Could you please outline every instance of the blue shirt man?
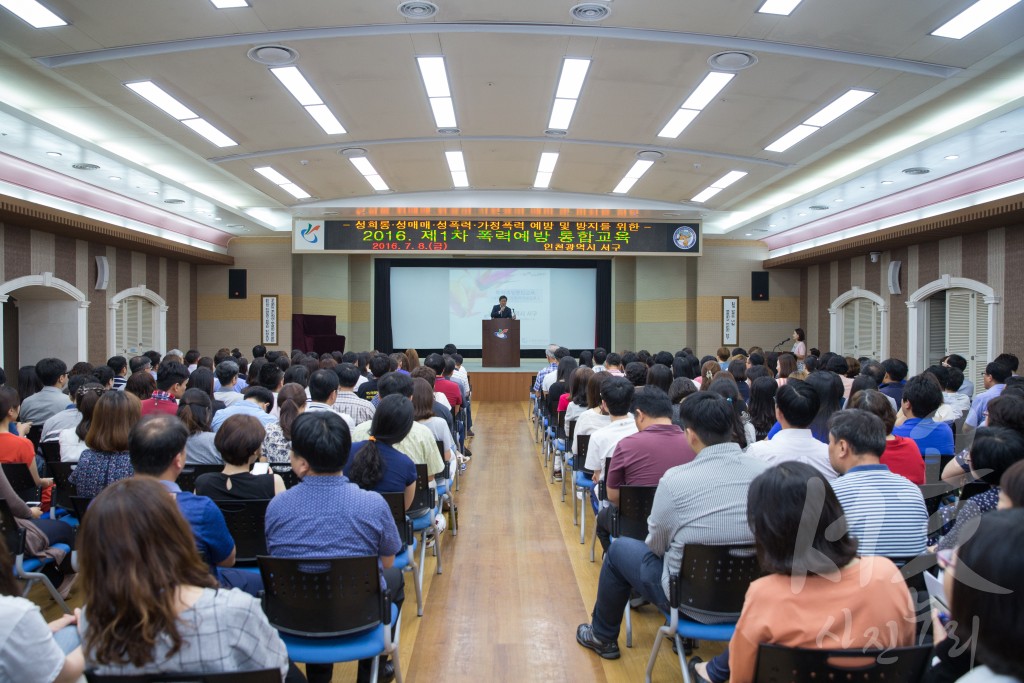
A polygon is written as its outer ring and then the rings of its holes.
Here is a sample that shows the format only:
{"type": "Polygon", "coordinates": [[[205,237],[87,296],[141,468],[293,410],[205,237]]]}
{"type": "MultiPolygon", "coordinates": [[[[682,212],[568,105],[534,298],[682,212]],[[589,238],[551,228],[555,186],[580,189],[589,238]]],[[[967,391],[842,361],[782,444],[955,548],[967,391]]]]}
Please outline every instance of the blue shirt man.
{"type": "Polygon", "coordinates": [[[949,425],[932,419],[932,415],[943,405],[942,390],[934,376],[926,373],[912,378],[905,383],[902,394],[901,413],[907,419],[893,429],[893,435],[912,438],[917,444],[922,456],[947,455],[954,455],[954,441],[952,431],[949,425]]]}
{"type": "Polygon", "coordinates": [[[257,418],[264,427],[278,420],[267,412],[268,408],[274,406],[274,394],[264,387],[255,386],[247,389],[243,395],[244,399],[218,411],[213,417],[210,430],[216,432],[226,419],[234,415],[250,415],[257,418]]]}
{"type": "MultiPolygon", "coordinates": [[[[301,413],[292,426],[292,469],[302,482],[275,497],[267,507],[265,523],[268,550],[272,556],[296,558],[326,558],[377,555],[382,572],[383,587],[390,590],[393,603],[400,608],[404,599],[402,571],[393,567],[394,558],[403,545],[388,504],[378,493],[362,490],[341,474],[351,450],[351,436],[347,425],[333,409],[301,413]]],[[[331,681],[333,665],[307,664],[307,679],[312,683],[331,681]]],[[[366,659],[359,664],[361,674],[369,674],[372,660],[366,659]]]]}
{"type": "Polygon", "coordinates": [[[987,419],[987,406],[990,400],[999,396],[1005,387],[1005,382],[1012,374],[1009,368],[997,362],[987,364],[984,376],[985,391],[974,397],[969,414],[965,421],[965,427],[976,428],[983,425],[987,419]]]}

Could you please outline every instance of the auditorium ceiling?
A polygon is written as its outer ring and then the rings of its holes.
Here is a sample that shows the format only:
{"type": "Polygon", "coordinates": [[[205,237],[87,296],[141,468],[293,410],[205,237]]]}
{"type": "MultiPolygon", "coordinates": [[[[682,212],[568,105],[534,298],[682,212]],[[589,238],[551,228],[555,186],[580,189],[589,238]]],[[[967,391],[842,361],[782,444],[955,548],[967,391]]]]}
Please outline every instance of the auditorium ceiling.
{"type": "Polygon", "coordinates": [[[707,236],[765,240],[776,256],[1024,193],[1024,2],[981,0],[858,0],[621,0],[582,2],[542,0],[373,0],[0,0],[0,193],[213,251],[223,251],[231,237],[291,230],[292,220],[375,215],[513,215],[703,220],[707,236]],[[947,24],[963,12],[979,14],[988,4],[1007,9],[972,31],[947,24]],[[10,11],[19,3],[45,9],[27,22],[10,11]]]}

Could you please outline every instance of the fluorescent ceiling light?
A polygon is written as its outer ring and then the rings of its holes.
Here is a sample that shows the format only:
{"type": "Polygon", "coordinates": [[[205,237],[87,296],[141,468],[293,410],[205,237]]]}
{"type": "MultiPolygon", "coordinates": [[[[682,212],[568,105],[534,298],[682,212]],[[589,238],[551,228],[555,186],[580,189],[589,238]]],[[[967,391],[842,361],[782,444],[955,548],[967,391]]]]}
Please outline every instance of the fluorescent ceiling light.
{"type": "Polygon", "coordinates": [[[724,189],[746,176],[749,173],[738,171],[731,171],[724,176],[709,186],[719,189],[724,189]]]}
{"type": "Polygon", "coordinates": [[[68,25],[65,21],[35,0],[0,0],[0,6],[4,7],[28,23],[35,28],[45,28],[68,25]]]}
{"type": "Polygon", "coordinates": [[[323,104],[323,101],[301,73],[297,67],[291,66],[286,67],[271,68],[270,71],[291,93],[301,105],[306,106],[323,104]]]}
{"type": "Polygon", "coordinates": [[[369,160],[365,157],[350,157],[350,161],[362,175],[379,175],[369,160]]]}
{"type": "Polygon", "coordinates": [[[375,191],[386,191],[390,189],[384,180],[378,175],[370,175],[365,177],[368,182],[375,191]]]}
{"type": "Polygon", "coordinates": [[[316,122],[327,134],[332,135],[345,134],[346,130],[326,105],[311,105],[304,108],[316,122]]]}
{"type": "Polygon", "coordinates": [[[204,119],[198,118],[181,121],[187,126],[216,146],[221,147],[227,147],[239,144],[204,119]]]}
{"type": "Polygon", "coordinates": [[[465,188],[469,187],[468,174],[464,171],[452,171],[451,174],[453,186],[457,188],[465,188]]]}
{"type": "Polygon", "coordinates": [[[677,138],[685,128],[693,122],[700,112],[696,110],[679,109],[665,126],[658,134],[658,137],[673,138],[677,138]]]}
{"type": "Polygon", "coordinates": [[[731,81],[735,74],[719,72],[710,72],[687,99],[682,105],[682,109],[701,110],[706,107],[723,88],[731,81]]]}
{"type": "Polygon", "coordinates": [[[809,118],[803,124],[811,126],[822,127],[830,123],[874,95],[874,92],[856,89],[851,89],[809,118]]]}
{"type": "Polygon", "coordinates": [[[635,182],[641,178],[653,164],[655,162],[648,160],[637,160],[613,191],[613,193],[622,194],[629,192],[635,182]]]}
{"type": "Polygon", "coordinates": [[[253,169],[255,171],[274,183],[280,185],[291,183],[287,178],[271,167],[258,167],[253,169]]]}
{"type": "Polygon", "coordinates": [[[722,188],[708,187],[690,200],[693,202],[702,203],[711,198],[722,190],[722,188]]]}
{"type": "Polygon", "coordinates": [[[956,39],[961,39],[999,15],[1020,2],[1020,0],[980,0],[931,33],[931,35],[956,39]]]}
{"type": "Polygon", "coordinates": [[[301,199],[310,198],[311,195],[293,183],[287,183],[280,185],[280,187],[296,198],[301,199]]]}
{"type": "Polygon", "coordinates": [[[804,125],[799,125],[765,148],[766,151],[777,152],[783,152],[815,132],[820,129],[816,127],[804,125]]]}
{"type": "Polygon", "coordinates": [[[571,121],[577,101],[574,99],[555,99],[549,121],[548,128],[556,130],[567,130],[571,121]]]}
{"type": "Polygon", "coordinates": [[[140,81],[142,82],[126,83],[127,87],[169,115],[178,120],[198,118],[197,114],[151,81],[140,81]]]}
{"type": "Polygon", "coordinates": [[[456,128],[457,126],[452,97],[440,97],[438,98],[430,98],[429,101],[437,128],[456,128]]]}
{"type": "Polygon", "coordinates": [[[541,154],[538,170],[540,172],[553,173],[556,164],[559,156],[559,153],[545,152],[541,154]]]}
{"type": "Polygon", "coordinates": [[[443,57],[418,57],[417,61],[426,90],[429,98],[450,97],[450,90],[443,57]]]}
{"type": "Polygon", "coordinates": [[[451,172],[456,172],[465,171],[466,169],[463,154],[461,151],[447,151],[445,154],[447,163],[451,172]]]}
{"type": "Polygon", "coordinates": [[[533,187],[536,189],[544,189],[548,188],[553,174],[549,172],[544,172],[538,171],[536,175],[533,187]]]}
{"type": "Polygon", "coordinates": [[[783,15],[789,15],[800,4],[801,0],[767,0],[757,11],[761,13],[783,15]]]}
{"type": "Polygon", "coordinates": [[[211,0],[211,2],[215,7],[219,9],[234,8],[247,7],[249,6],[246,0],[211,0]]]}
{"type": "Polygon", "coordinates": [[[578,99],[581,90],[588,70],[590,65],[590,60],[567,58],[563,60],[563,65],[561,74],[555,97],[565,99],[578,99]]]}

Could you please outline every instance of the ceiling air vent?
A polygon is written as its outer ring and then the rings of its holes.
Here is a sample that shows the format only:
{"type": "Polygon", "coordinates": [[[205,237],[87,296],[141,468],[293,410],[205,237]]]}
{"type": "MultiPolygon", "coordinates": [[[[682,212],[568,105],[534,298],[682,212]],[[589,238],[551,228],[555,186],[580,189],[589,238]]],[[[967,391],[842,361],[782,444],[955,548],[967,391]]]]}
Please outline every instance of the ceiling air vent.
{"type": "Polygon", "coordinates": [[[255,47],[249,50],[247,54],[250,60],[269,67],[278,67],[292,64],[297,61],[299,56],[297,51],[289,47],[278,45],[265,45],[255,47]]]}
{"type": "Polygon", "coordinates": [[[101,169],[99,165],[88,163],[76,163],[72,164],[72,168],[79,170],[90,171],[101,169]]]}
{"type": "Polygon", "coordinates": [[[652,150],[644,150],[636,153],[635,157],[640,160],[656,161],[661,159],[665,156],[663,152],[652,150]]]}
{"type": "Polygon", "coordinates": [[[930,169],[923,167],[910,167],[912,168],[907,168],[902,171],[904,174],[913,175],[922,175],[930,173],[930,169]]]}
{"type": "Polygon", "coordinates": [[[594,22],[603,20],[609,16],[610,10],[605,4],[593,2],[588,2],[575,5],[571,8],[570,12],[573,18],[580,21],[590,22],[594,22]]]}
{"type": "Polygon", "coordinates": [[[567,130],[555,129],[548,129],[544,131],[545,135],[549,136],[558,137],[567,136],[567,130]]]}
{"type": "Polygon", "coordinates": [[[739,71],[750,67],[757,63],[758,59],[754,54],[740,51],[724,51],[712,55],[708,60],[709,66],[715,69],[725,71],[739,71]]]}
{"type": "Polygon", "coordinates": [[[824,211],[829,210],[830,207],[827,205],[818,204],[816,205],[812,205],[809,207],[811,210],[820,211],[824,211]]]}
{"type": "Polygon", "coordinates": [[[178,198],[170,198],[164,200],[164,203],[177,205],[178,204],[182,204],[186,201],[185,200],[178,198]]]}
{"type": "Polygon", "coordinates": [[[431,18],[437,14],[438,10],[438,6],[431,2],[424,0],[409,0],[398,5],[398,11],[403,17],[414,20],[422,20],[431,18]]]}
{"type": "Polygon", "coordinates": [[[457,128],[440,128],[436,131],[442,135],[459,135],[461,131],[457,128]]]}

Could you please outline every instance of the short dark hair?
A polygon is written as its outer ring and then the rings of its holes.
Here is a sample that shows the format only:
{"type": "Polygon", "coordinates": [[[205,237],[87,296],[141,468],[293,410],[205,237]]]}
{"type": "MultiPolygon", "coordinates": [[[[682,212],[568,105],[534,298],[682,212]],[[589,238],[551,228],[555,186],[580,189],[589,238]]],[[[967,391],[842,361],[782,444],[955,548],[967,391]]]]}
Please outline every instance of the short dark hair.
{"type": "Polygon", "coordinates": [[[840,411],[832,415],[829,421],[829,432],[836,442],[844,440],[848,443],[853,453],[858,456],[871,455],[881,458],[886,446],[886,429],[882,420],[875,414],[865,410],[853,409],[840,411]]]}
{"type": "Polygon", "coordinates": [[[645,386],[648,370],[648,366],[644,363],[640,361],[635,361],[626,365],[625,370],[625,377],[632,383],[634,387],[645,386]]]}
{"type": "Polygon", "coordinates": [[[991,376],[996,383],[1003,384],[1012,374],[1012,373],[1009,367],[999,362],[989,362],[986,366],[985,374],[991,376]]]}
{"type": "Polygon", "coordinates": [[[67,366],[60,358],[50,358],[44,358],[38,361],[35,366],[35,370],[38,377],[44,386],[55,386],[62,376],[67,374],[67,366]]]}
{"type": "Polygon", "coordinates": [[[128,360],[123,356],[118,355],[110,357],[105,364],[117,374],[119,374],[128,367],[128,360]]]}
{"type": "Polygon", "coordinates": [[[636,392],[634,396],[633,405],[634,410],[640,411],[650,418],[672,418],[672,403],[667,393],[658,387],[651,385],[645,387],[642,391],[636,392]]]}
{"type": "Polygon", "coordinates": [[[605,359],[604,364],[612,366],[622,366],[622,358],[619,354],[614,352],[611,352],[606,355],[605,359]]]}
{"type": "Polygon", "coordinates": [[[667,393],[673,381],[673,376],[671,367],[660,363],[656,363],[648,368],[646,378],[645,387],[656,387],[667,393]]]}
{"type": "Polygon", "coordinates": [[[503,295],[501,295],[498,300],[500,301],[504,300],[507,301],[507,296],[503,295]]]}
{"type": "Polygon", "coordinates": [[[152,366],[152,362],[146,355],[139,355],[141,356],[136,356],[130,359],[129,366],[130,374],[133,374],[142,370],[149,370],[152,366]]]}
{"type": "Polygon", "coordinates": [[[301,413],[291,426],[291,440],[293,453],[307,461],[313,471],[318,474],[336,474],[342,470],[348,459],[351,446],[351,435],[347,425],[340,415],[332,411],[321,410],[301,413]]]}
{"type": "Polygon", "coordinates": [[[903,390],[902,400],[909,403],[915,416],[921,418],[930,416],[943,404],[942,391],[936,378],[928,374],[921,374],[908,380],[903,390]]]}
{"type": "Polygon", "coordinates": [[[378,393],[381,398],[393,394],[399,394],[409,399],[413,393],[413,378],[407,374],[396,372],[388,372],[378,380],[378,393]]]}
{"type": "Polygon", "coordinates": [[[680,407],[680,418],[686,428],[693,430],[704,445],[709,446],[731,442],[733,438],[733,430],[735,417],[733,408],[725,398],[714,392],[706,391],[693,394],[683,400],[680,407]]]}
{"type": "Polygon", "coordinates": [[[825,362],[824,370],[845,376],[849,369],[849,367],[844,357],[838,355],[834,355],[825,362]]]}
{"type": "Polygon", "coordinates": [[[92,374],[98,383],[105,386],[113,380],[115,376],[115,371],[106,365],[100,365],[94,367],[92,374]]]}
{"type": "Polygon", "coordinates": [[[948,388],[949,380],[949,369],[941,365],[931,365],[923,372],[933,376],[938,383],[940,388],[944,390],[948,388]]]}
{"type": "Polygon", "coordinates": [[[265,346],[259,344],[252,347],[252,354],[254,359],[266,356],[267,350],[265,346]]]}
{"type": "Polygon", "coordinates": [[[443,348],[443,354],[453,355],[458,352],[458,347],[452,343],[447,343],[443,348]]]}
{"type": "Polygon", "coordinates": [[[1021,662],[1020,645],[1024,640],[1024,621],[1020,618],[1024,609],[1024,554],[1019,550],[1024,543],[1024,509],[991,511],[980,516],[977,530],[957,550],[958,562],[969,568],[976,581],[955,581],[951,597],[951,622],[956,624],[955,636],[966,642],[971,638],[977,645],[977,656],[993,673],[1024,680],[1024,666],[1021,662]],[[984,589],[985,584],[1004,587],[1005,593],[984,589]]]}
{"type": "Polygon", "coordinates": [[[609,353],[603,348],[599,347],[594,349],[593,358],[595,365],[605,364],[604,363],[609,353]]]}
{"type": "Polygon", "coordinates": [[[1005,427],[984,427],[978,429],[970,451],[972,469],[980,479],[992,486],[998,486],[1000,478],[1009,467],[1024,458],[1024,437],[1012,429],[1005,427]]]}
{"type": "Polygon", "coordinates": [[[607,406],[609,413],[613,416],[623,416],[628,413],[632,403],[635,387],[629,380],[623,377],[612,377],[603,384],[601,391],[601,397],[607,406]]]}
{"type": "Polygon", "coordinates": [[[390,362],[388,356],[382,354],[378,354],[369,359],[368,365],[369,369],[374,377],[378,379],[388,372],[390,366],[390,362]]]}
{"type": "Polygon", "coordinates": [[[861,365],[861,374],[869,376],[874,380],[875,384],[874,388],[878,388],[884,380],[885,371],[880,362],[874,361],[870,361],[861,365]]]}
{"type": "Polygon", "coordinates": [[[805,429],[809,427],[816,417],[820,407],[820,398],[814,388],[805,382],[797,380],[790,380],[776,392],[776,405],[787,422],[794,428],[805,429]]]}
{"type": "Polygon", "coordinates": [[[320,402],[324,402],[338,389],[339,381],[337,373],[332,370],[321,369],[316,371],[309,376],[308,387],[312,401],[320,402]]]}
{"type": "Polygon", "coordinates": [[[201,356],[201,354],[198,350],[194,349],[189,349],[184,356],[184,360],[186,364],[191,364],[196,363],[201,356]]]}
{"type": "Polygon", "coordinates": [[[554,353],[554,359],[559,360],[570,355],[570,351],[567,347],[559,346],[554,353]]]}
{"type": "Polygon", "coordinates": [[[1002,493],[1005,494],[1015,508],[1024,508],[1024,459],[1012,465],[1005,471],[1000,479],[1000,488],[1002,493]]]}
{"type": "Polygon", "coordinates": [[[998,355],[993,361],[1007,366],[1010,370],[1011,374],[1016,372],[1019,367],[1019,361],[1017,356],[1012,353],[1005,352],[998,355]]]}
{"type": "Polygon", "coordinates": [[[257,379],[259,385],[264,387],[273,392],[277,389],[282,382],[284,377],[284,372],[277,364],[268,360],[259,369],[257,379]]]}
{"type": "Polygon", "coordinates": [[[222,386],[230,383],[232,379],[238,376],[239,372],[239,365],[233,360],[223,360],[216,366],[215,376],[222,386]]]}
{"type": "Polygon", "coordinates": [[[770,468],[754,479],[748,491],[747,508],[747,519],[754,536],[760,567],[766,572],[780,574],[816,573],[822,575],[833,573],[844,567],[857,555],[857,541],[849,535],[843,509],[831,487],[822,475],[810,465],[790,460],[770,468]],[[797,539],[804,535],[798,533],[808,509],[818,512],[813,516],[815,528],[809,543],[802,547],[797,546],[797,539]]]}
{"type": "Polygon", "coordinates": [[[265,429],[258,419],[252,415],[236,414],[227,418],[220,426],[214,438],[214,444],[225,462],[237,466],[246,465],[250,456],[254,454],[261,446],[266,435],[265,429]]]}
{"type": "Polygon", "coordinates": [[[1005,392],[989,401],[986,407],[988,414],[988,426],[996,426],[1010,428],[1024,436],[1024,396],[1010,392],[1005,392]]]}
{"type": "Polygon", "coordinates": [[[358,366],[348,362],[340,364],[333,369],[337,375],[339,382],[339,386],[349,389],[353,388],[358,382],[361,375],[358,366]]]}
{"type": "Polygon", "coordinates": [[[175,385],[185,382],[189,379],[189,373],[186,367],[177,361],[169,361],[161,363],[157,373],[157,388],[162,391],[166,391],[175,385]]]}
{"type": "Polygon", "coordinates": [[[958,354],[949,354],[945,360],[946,364],[950,366],[958,369],[962,372],[966,370],[967,362],[965,358],[958,354]]]}
{"type": "Polygon", "coordinates": [[[145,416],[135,424],[129,433],[128,446],[132,466],[136,474],[159,476],[168,469],[176,456],[184,451],[189,434],[184,424],[176,417],[163,414],[145,416]]]}
{"type": "Polygon", "coordinates": [[[950,390],[956,392],[963,386],[964,378],[964,373],[959,369],[951,366],[947,368],[947,383],[945,387],[950,390]]]}
{"type": "Polygon", "coordinates": [[[254,399],[259,402],[270,404],[274,404],[274,395],[270,390],[258,385],[254,385],[246,388],[243,393],[243,400],[254,399]]]}
{"type": "Polygon", "coordinates": [[[909,370],[907,364],[901,360],[893,358],[889,358],[881,363],[883,369],[894,382],[899,382],[905,379],[909,370]]]}
{"type": "Polygon", "coordinates": [[[442,355],[435,353],[431,353],[423,360],[423,364],[427,367],[435,371],[438,376],[442,376],[445,368],[445,361],[442,355]]]}
{"type": "Polygon", "coordinates": [[[762,354],[758,353],[751,353],[748,359],[751,366],[763,366],[765,363],[765,358],[762,354]]]}

